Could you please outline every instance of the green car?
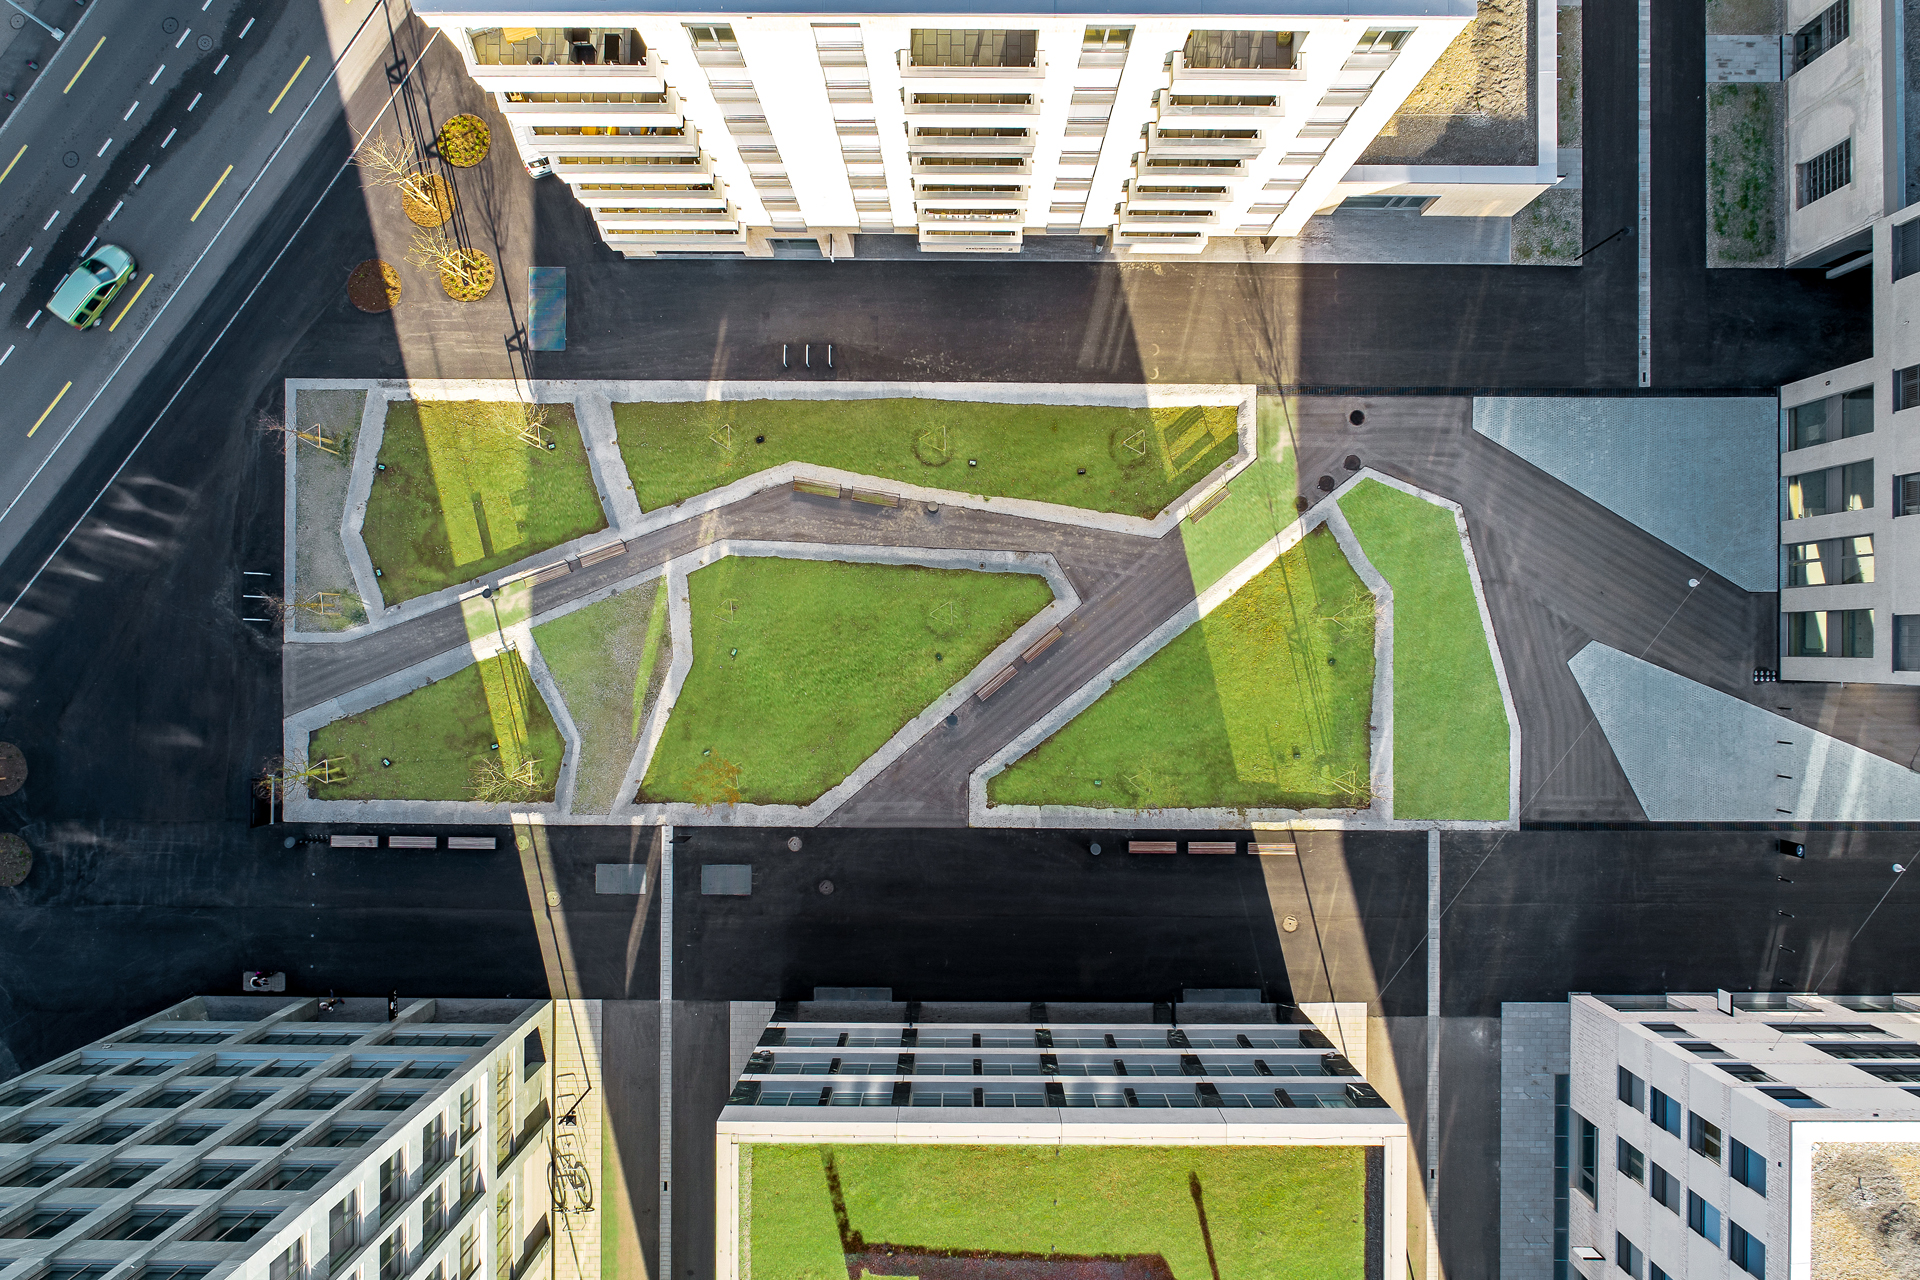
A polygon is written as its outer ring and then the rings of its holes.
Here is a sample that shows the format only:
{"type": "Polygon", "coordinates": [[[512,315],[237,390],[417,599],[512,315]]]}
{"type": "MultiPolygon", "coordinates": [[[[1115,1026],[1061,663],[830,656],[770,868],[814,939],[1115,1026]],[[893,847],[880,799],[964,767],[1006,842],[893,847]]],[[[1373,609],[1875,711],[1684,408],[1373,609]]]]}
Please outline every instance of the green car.
{"type": "Polygon", "coordinates": [[[103,245],[76,267],[59,286],[46,309],[76,329],[86,329],[98,323],[108,305],[137,269],[135,259],[126,250],[114,245],[103,245]]]}

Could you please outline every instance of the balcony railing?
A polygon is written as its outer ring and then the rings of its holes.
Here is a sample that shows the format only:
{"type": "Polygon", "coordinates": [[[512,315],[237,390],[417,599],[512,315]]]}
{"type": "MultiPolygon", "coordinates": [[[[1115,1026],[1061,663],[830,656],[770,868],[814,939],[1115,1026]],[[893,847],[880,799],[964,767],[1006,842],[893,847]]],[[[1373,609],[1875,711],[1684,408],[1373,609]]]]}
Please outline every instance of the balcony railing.
{"type": "Polygon", "coordinates": [[[480,66],[589,65],[642,67],[648,62],[645,43],[633,29],[577,28],[494,27],[468,30],[475,61],[480,66]]]}

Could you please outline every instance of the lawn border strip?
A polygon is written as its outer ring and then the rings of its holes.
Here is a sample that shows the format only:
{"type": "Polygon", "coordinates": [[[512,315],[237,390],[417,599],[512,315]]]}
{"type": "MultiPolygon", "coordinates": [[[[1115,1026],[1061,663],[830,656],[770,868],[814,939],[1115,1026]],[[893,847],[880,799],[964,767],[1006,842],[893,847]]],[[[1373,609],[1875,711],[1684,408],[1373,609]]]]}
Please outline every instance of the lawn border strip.
{"type": "MultiPolygon", "coordinates": [[[[1076,384],[559,380],[341,379],[284,379],[286,394],[326,390],[363,390],[368,398],[356,444],[340,532],[369,620],[337,632],[286,632],[283,643],[337,643],[355,640],[453,604],[484,585],[498,585],[561,557],[570,558],[612,538],[630,540],[722,509],[764,492],[790,487],[795,476],[826,478],[847,487],[881,486],[907,500],[1157,539],[1178,526],[1188,512],[1252,464],[1256,445],[1257,388],[1249,384],[1076,384]],[[1196,404],[1237,408],[1237,451],[1151,519],[1032,500],[978,495],[912,484],[801,462],[782,463],[669,507],[641,513],[618,452],[612,404],[737,399],[848,400],[904,397],[1000,403],[1164,407],[1196,404]],[[536,402],[572,407],[608,528],[533,554],[485,575],[391,605],[385,603],[361,534],[390,401],[517,401],[529,393],[536,402]],[[619,484],[606,473],[617,461],[619,484]]],[[[295,484],[293,450],[289,448],[288,486],[295,484]]]]}

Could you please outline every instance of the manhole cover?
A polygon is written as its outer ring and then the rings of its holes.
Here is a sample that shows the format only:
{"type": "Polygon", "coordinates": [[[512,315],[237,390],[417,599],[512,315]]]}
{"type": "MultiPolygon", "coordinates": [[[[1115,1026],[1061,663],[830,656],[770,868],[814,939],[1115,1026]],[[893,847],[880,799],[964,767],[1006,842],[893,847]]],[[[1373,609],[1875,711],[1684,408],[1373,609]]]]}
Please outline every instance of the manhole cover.
{"type": "Polygon", "coordinates": [[[1347,471],[1357,471],[1361,469],[1362,463],[1360,457],[1356,454],[1348,454],[1342,463],[1347,471]]]}
{"type": "Polygon", "coordinates": [[[802,847],[802,842],[799,837],[795,836],[789,838],[786,842],[787,849],[791,852],[799,852],[802,847]]]}
{"type": "Polygon", "coordinates": [[[1100,856],[1103,847],[1097,842],[1089,844],[1089,853],[1093,856],[1100,856]]]}
{"type": "Polygon", "coordinates": [[[23,15],[16,13],[9,16],[9,24],[12,29],[19,30],[24,26],[25,20],[23,15]]]}
{"type": "Polygon", "coordinates": [[[1297,917],[1290,914],[1283,918],[1281,925],[1283,931],[1290,933],[1297,931],[1299,924],[1297,917]]]}
{"type": "Polygon", "coordinates": [[[818,892],[823,895],[831,895],[834,891],[834,886],[831,880],[822,880],[818,885],[818,892]]]}
{"type": "Polygon", "coordinates": [[[180,25],[178,19],[169,17],[163,20],[162,27],[163,31],[167,34],[172,34],[178,30],[180,25]]]}
{"type": "Polygon", "coordinates": [[[959,722],[957,714],[951,713],[945,717],[945,723],[947,727],[957,727],[959,722]]]}
{"type": "Polygon", "coordinates": [[[1336,485],[1334,478],[1330,475],[1322,475],[1317,482],[1317,486],[1322,492],[1330,493],[1335,489],[1336,485]]]}
{"type": "Polygon", "coordinates": [[[63,154],[63,163],[67,168],[76,167],[80,158],[77,152],[70,151],[63,154]]]}
{"type": "Polygon", "coordinates": [[[1348,414],[1348,419],[1351,425],[1358,426],[1364,423],[1366,416],[1363,410],[1355,409],[1348,414]]]}
{"type": "Polygon", "coordinates": [[[211,50],[214,42],[212,36],[202,34],[197,41],[197,47],[203,52],[211,50]]]}

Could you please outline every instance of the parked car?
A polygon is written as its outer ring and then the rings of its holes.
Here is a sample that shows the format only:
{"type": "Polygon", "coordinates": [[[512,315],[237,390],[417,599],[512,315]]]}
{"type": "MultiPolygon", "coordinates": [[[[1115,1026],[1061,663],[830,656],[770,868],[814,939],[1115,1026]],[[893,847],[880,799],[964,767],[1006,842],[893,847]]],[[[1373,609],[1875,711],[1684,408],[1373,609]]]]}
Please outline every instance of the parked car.
{"type": "Polygon", "coordinates": [[[553,171],[548,157],[536,157],[525,161],[525,168],[530,177],[537,179],[550,175],[553,171]]]}
{"type": "Polygon", "coordinates": [[[76,267],[60,284],[47,305],[47,310],[75,328],[83,330],[99,323],[108,305],[137,270],[135,258],[123,248],[113,245],[102,245],[76,267]]]}

